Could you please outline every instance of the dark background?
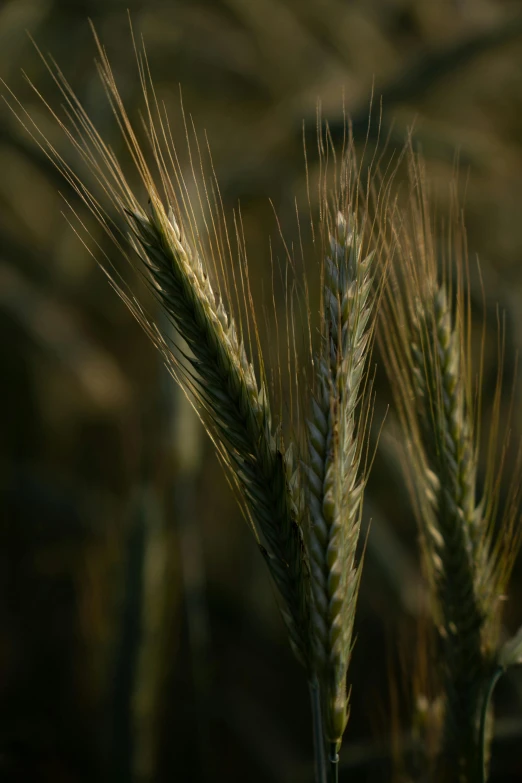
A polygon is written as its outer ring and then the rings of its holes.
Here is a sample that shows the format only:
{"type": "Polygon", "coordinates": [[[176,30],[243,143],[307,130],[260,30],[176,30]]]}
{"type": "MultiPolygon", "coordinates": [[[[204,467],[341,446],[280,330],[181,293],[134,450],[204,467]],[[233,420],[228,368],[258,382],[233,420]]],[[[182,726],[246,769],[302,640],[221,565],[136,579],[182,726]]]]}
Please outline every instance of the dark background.
{"type": "MultiPolygon", "coordinates": [[[[311,731],[306,683],[289,650],[266,569],[200,425],[166,373],[160,359],[62,215],[67,187],[4,104],[0,105],[0,371],[3,402],[0,447],[0,781],[90,782],[238,781],[311,782],[311,731]]],[[[0,3],[0,75],[73,164],[83,170],[20,73],[22,67],[54,107],[60,99],[26,32],[56,59],[102,133],[118,149],[121,144],[96,74],[89,16],[105,44],[130,115],[136,119],[142,105],[126,11],[129,6],[136,34],[143,34],[157,91],[173,109],[175,140],[185,138],[179,115],[179,90],[198,131],[207,131],[227,212],[240,204],[255,291],[270,274],[269,238],[277,244],[278,230],[270,198],[289,242],[297,238],[294,200],[306,206],[302,127],[305,119],[312,175],[317,100],[335,135],[343,126],[343,99],[359,144],[364,142],[373,83],[375,108],[383,95],[382,135],[400,148],[413,121],[440,204],[445,202],[457,152],[464,183],[470,258],[480,257],[487,299],[488,343],[484,381],[485,421],[495,388],[496,304],[506,311],[506,386],[509,390],[515,353],[521,342],[522,180],[522,3],[490,0],[177,0],[4,1],[0,3]]],[[[367,498],[366,517],[372,519],[356,624],[357,641],[350,670],[352,709],[341,758],[342,781],[392,780],[393,749],[407,728],[418,625],[425,613],[414,523],[391,436],[385,427],[367,498]]],[[[493,762],[493,781],[522,780],[522,680],[516,672],[499,683],[493,762]]],[[[506,634],[522,623],[522,572],[518,566],[505,608],[506,634]]],[[[391,395],[378,373],[376,421],[381,421],[391,395]]],[[[91,220],[88,227],[118,265],[118,258],[91,220]]],[[[520,425],[519,394],[514,405],[514,440],[520,425]]]]}

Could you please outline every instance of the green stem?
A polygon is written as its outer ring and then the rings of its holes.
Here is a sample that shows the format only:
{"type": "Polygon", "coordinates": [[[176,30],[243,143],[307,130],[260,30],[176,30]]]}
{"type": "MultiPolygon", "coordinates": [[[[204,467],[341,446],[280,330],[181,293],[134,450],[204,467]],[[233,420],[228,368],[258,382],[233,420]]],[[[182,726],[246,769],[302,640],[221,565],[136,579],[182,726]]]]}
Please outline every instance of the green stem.
{"type": "Polygon", "coordinates": [[[329,756],[329,783],[338,783],[339,765],[339,755],[337,745],[336,743],[330,743],[329,756]]]}
{"type": "Polygon", "coordinates": [[[313,736],[314,750],[315,772],[315,779],[316,783],[327,783],[326,776],[326,767],[325,750],[322,729],[321,707],[319,683],[316,677],[309,681],[310,699],[313,723],[313,736]]]}
{"type": "Polygon", "coordinates": [[[494,671],[489,681],[483,701],[480,719],[479,738],[478,749],[479,747],[479,764],[480,766],[478,779],[479,783],[486,783],[487,778],[486,767],[486,731],[487,717],[492,695],[496,684],[504,672],[504,668],[499,665],[494,671]]]}

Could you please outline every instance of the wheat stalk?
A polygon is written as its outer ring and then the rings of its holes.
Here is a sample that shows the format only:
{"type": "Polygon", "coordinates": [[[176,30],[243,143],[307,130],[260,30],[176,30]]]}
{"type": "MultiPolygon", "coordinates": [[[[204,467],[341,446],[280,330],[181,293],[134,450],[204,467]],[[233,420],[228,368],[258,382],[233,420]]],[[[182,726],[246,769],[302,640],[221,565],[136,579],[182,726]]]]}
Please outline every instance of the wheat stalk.
{"type": "Polygon", "coordinates": [[[445,766],[460,769],[466,780],[472,778],[478,752],[477,717],[480,711],[483,682],[488,662],[483,655],[482,637],[486,611],[476,587],[479,564],[477,555],[480,548],[481,526],[481,509],[475,502],[477,463],[476,449],[472,439],[472,425],[463,387],[459,331],[452,323],[445,287],[439,287],[425,308],[419,308],[417,325],[422,345],[412,344],[416,389],[423,429],[424,443],[429,463],[425,478],[433,511],[432,525],[427,526],[426,549],[435,582],[440,610],[439,631],[443,639],[445,692],[446,696],[443,756],[445,766]]]}
{"type": "MultiPolygon", "coordinates": [[[[212,440],[254,533],[278,592],[280,607],[294,652],[307,669],[311,670],[308,567],[301,526],[304,510],[292,447],[285,449],[281,429],[274,426],[254,312],[246,329],[232,317],[227,304],[232,298],[223,257],[228,239],[223,240],[208,195],[207,205],[211,213],[209,235],[213,226],[216,261],[200,237],[194,210],[166,121],[161,115],[150,80],[145,54],[137,52],[139,72],[146,104],[147,131],[152,157],[164,195],[162,199],[146,157],[124,108],[106,55],[95,34],[100,60],[98,68],[110,102],[145,191],[150,208],[143,209],[112,150],[105,143],[55,64],[48,66],[66,102],[70,122],[69,127],[48,107],[91,171],[114,210],[109,214],[82,179],[70,168],[18,103],[18,116],[102,226],[122,254],[140,270],[166,314],[188,346],[187,353],[178,352],[126,285],[111,272],[109,259],[101,263],[113,286],[160,350],[170,370],[190,398],[212,440]],[[247,348],[252,351],[252,329],[261,376],[259,381],[252,363],[247,356],[247,348]],[[212,285],[209,273],[222,271],[224,293],[212,285]]],[[[243,304],[248,312],[251,307],[250,290],[242,277],[243,304]]],[[[231,285],[239,296],[236,279],[231,285]]]]}
{"type": "Polygon", "coordinates": [[[306,470],[310,519],[309,548],[313,600],[312,619],[314,638],[314,659],[322,694],[322,714],[325,737],[331,748],[331,761],[336,762],[347,720],[349,704],[346,686],[347,671],[352,647],[353,625],[361,568],[355,561],[360,530],[362,498],[365,480],[360,474],[361,447],[364,442],[364,415],[359,422],[356,417],[370,347],[372,304],[372,252],[364,258],[354,215],[349,213],[347,218],[339,211],[330,240],[331,250],[324,267],[324,304],[322,350],[317,359],[316,388],[312,401],[308,430],[309,455],[306,470]]]}
{"type": "Polygon", "coordinates": [[[306,558],[300,525],[299,489],[291,453],[284,453],[281,439],[273,434],[270,408],[266,384],[263,380],[258,384],[252,364],[248,360],[234,321],[227,313],[222,301],[216,297],[199,256],[189,248],[173,215],[167,216],[155,193],[150,191],[150,215],[134,212],[130,215],[141,250],[141,258],[151,275],[163,306],[191,350],[193,356],[190,361],[195,373],[192,386],[205,413],[204,420],[214,438],[225,448],[221,453],[244,499],[257,531],[264,543],[262,550],[274,581],[283,599],[281,607],[294,650],[303,664],[308,661],[308,610],[306,558]]]}
{"type": "Polygon", "coordinates": [[[493,445],[498,437],[500,385],[497,389],[488,457],[486,486],[478,501],[477,478],[480,440],[478,428],[480,393],[474,397],[474,383],[480,392],[481,378],[473,375],[470,302],[465,289],[467,278],[464,231],[458,214],[453,214],[445,239],[440,240],[434,229],[423,167],[411,154],[412,191],[408,210],[395,210],[392,215],[394,264],[383,313],[380,342],[406,439],[409,470],[413,480],[423,553],[431,588],[442,653],[440,664],[444,703],[444,718],[438,764],[438,779],[467,783],[476,780],[483,763],[480,723],[487,687],[498,645],[500,604],[518,543],[513,533],[514,510],[508,506],[500,538],[494,538],[499,466],[493,445]]]}

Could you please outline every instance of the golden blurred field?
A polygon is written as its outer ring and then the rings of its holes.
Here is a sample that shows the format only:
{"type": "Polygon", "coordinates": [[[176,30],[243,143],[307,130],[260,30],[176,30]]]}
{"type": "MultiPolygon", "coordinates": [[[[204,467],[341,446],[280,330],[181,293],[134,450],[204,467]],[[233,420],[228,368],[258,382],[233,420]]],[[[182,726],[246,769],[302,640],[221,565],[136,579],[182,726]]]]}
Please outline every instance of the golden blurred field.
{"type": "MultiPolygon", "coordinates": [[[[74,196],[3,101],[0,110],[0,356],[3,419],[0,460],[0,781],[32,783],[207,781],[301,783],[313,780],[307,686],[291,655],[266,569],[202,428],[150,344],[63,215],[74,196]]],[[[0,91],[11,89],[75,168],[82,168],[22,74],[22,69],[54,107],[61,98],[27,34],[55,58],[100,131],[119,151],[121,142],[96,71],[90,17],[107,50],[130,116],[137,119],[143,107],[127,13],[137,36],[143,36],[156,89],[172,117],[172,132],[189,171],[179,95],[204,147],[207,135],[226,213],[241,210],[253,289],[261,307],[270,289],[271,258],[285,258],[278,223],[289,247],[299,242],[296,209],[308,221],[303,136],[304,119],[310,178],[316,174],[316,113],[318,102],[337,142],[342,142],[344,105],[359,146],[375,144],[382,95],[381,135],[391,154],[402,147],[412,126],[441,204],[458,161],[472,267],[480,257],[488,325],[484,394],[486,425],[496,378],[497,318],[506,320],[505,396],[507,410],[522,330],[522,5],[498,0],[153,0],[3,0],[0,13],[0,91]]],[[[341,759],[341,781],[392,781],[393,749],[407,722],[416,631],[424,609],[415,525],[391,436],[384,427],[365,506],[371,523],[356,624],[357,642],[350,670],[352,708],[341,759]]],[[[499,684],[491,782],[522,781],[522,678],[515,672],[499,684]]],[[[517,567],[505,613],[508,632],[522,623],[522,571],[517,567]]],[[[392,400],[377,356],[376,430],[392,400]]],[[[87,226],[118,269],[131,280],[133,275],[86,214],[87,226]]],[[[476,270],[472,294],[478,321],[483,303],[476,270]]],[[[519,391],[514,404],[514,442],[522,425],[519,391]]],[[[285,320],[283,294],[276,301],[279,319],[285,320]]]]}

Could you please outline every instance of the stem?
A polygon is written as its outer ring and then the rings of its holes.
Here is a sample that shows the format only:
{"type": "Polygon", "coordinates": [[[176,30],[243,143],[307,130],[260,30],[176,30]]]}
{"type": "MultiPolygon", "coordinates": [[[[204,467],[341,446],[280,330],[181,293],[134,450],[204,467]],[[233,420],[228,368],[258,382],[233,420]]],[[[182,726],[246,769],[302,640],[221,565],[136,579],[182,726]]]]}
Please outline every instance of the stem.
{"type": "Polygon", "coordinates": [[[325,750],[322,729],[321,707],[319,683],[316,677],[309,681],[310,699],[313,723],[313,738],[314,750],[315,772],[315,779],[316,783],[327,783],[326,774],[326,767],[325,750]]]}
{"type": "Polygon", "coordinates": [[[489,707],[493,691],[497,682],[504,672],[504,668],[500,665],[493,673],[490,679],[484,698],[482,706],[480,722],[479,737],[478,747],[479,753],[479,763],[480,767],[478,779],[480,783],[486,783],[487,778],[486,769],[486,726],[489,707]]]}
{"type": "Polygon", "coordinates": [[[329,783],[338,783],[339,761],[339,755],[337,745],[336,743],[330,743],[329,762],[329,783]]]}

